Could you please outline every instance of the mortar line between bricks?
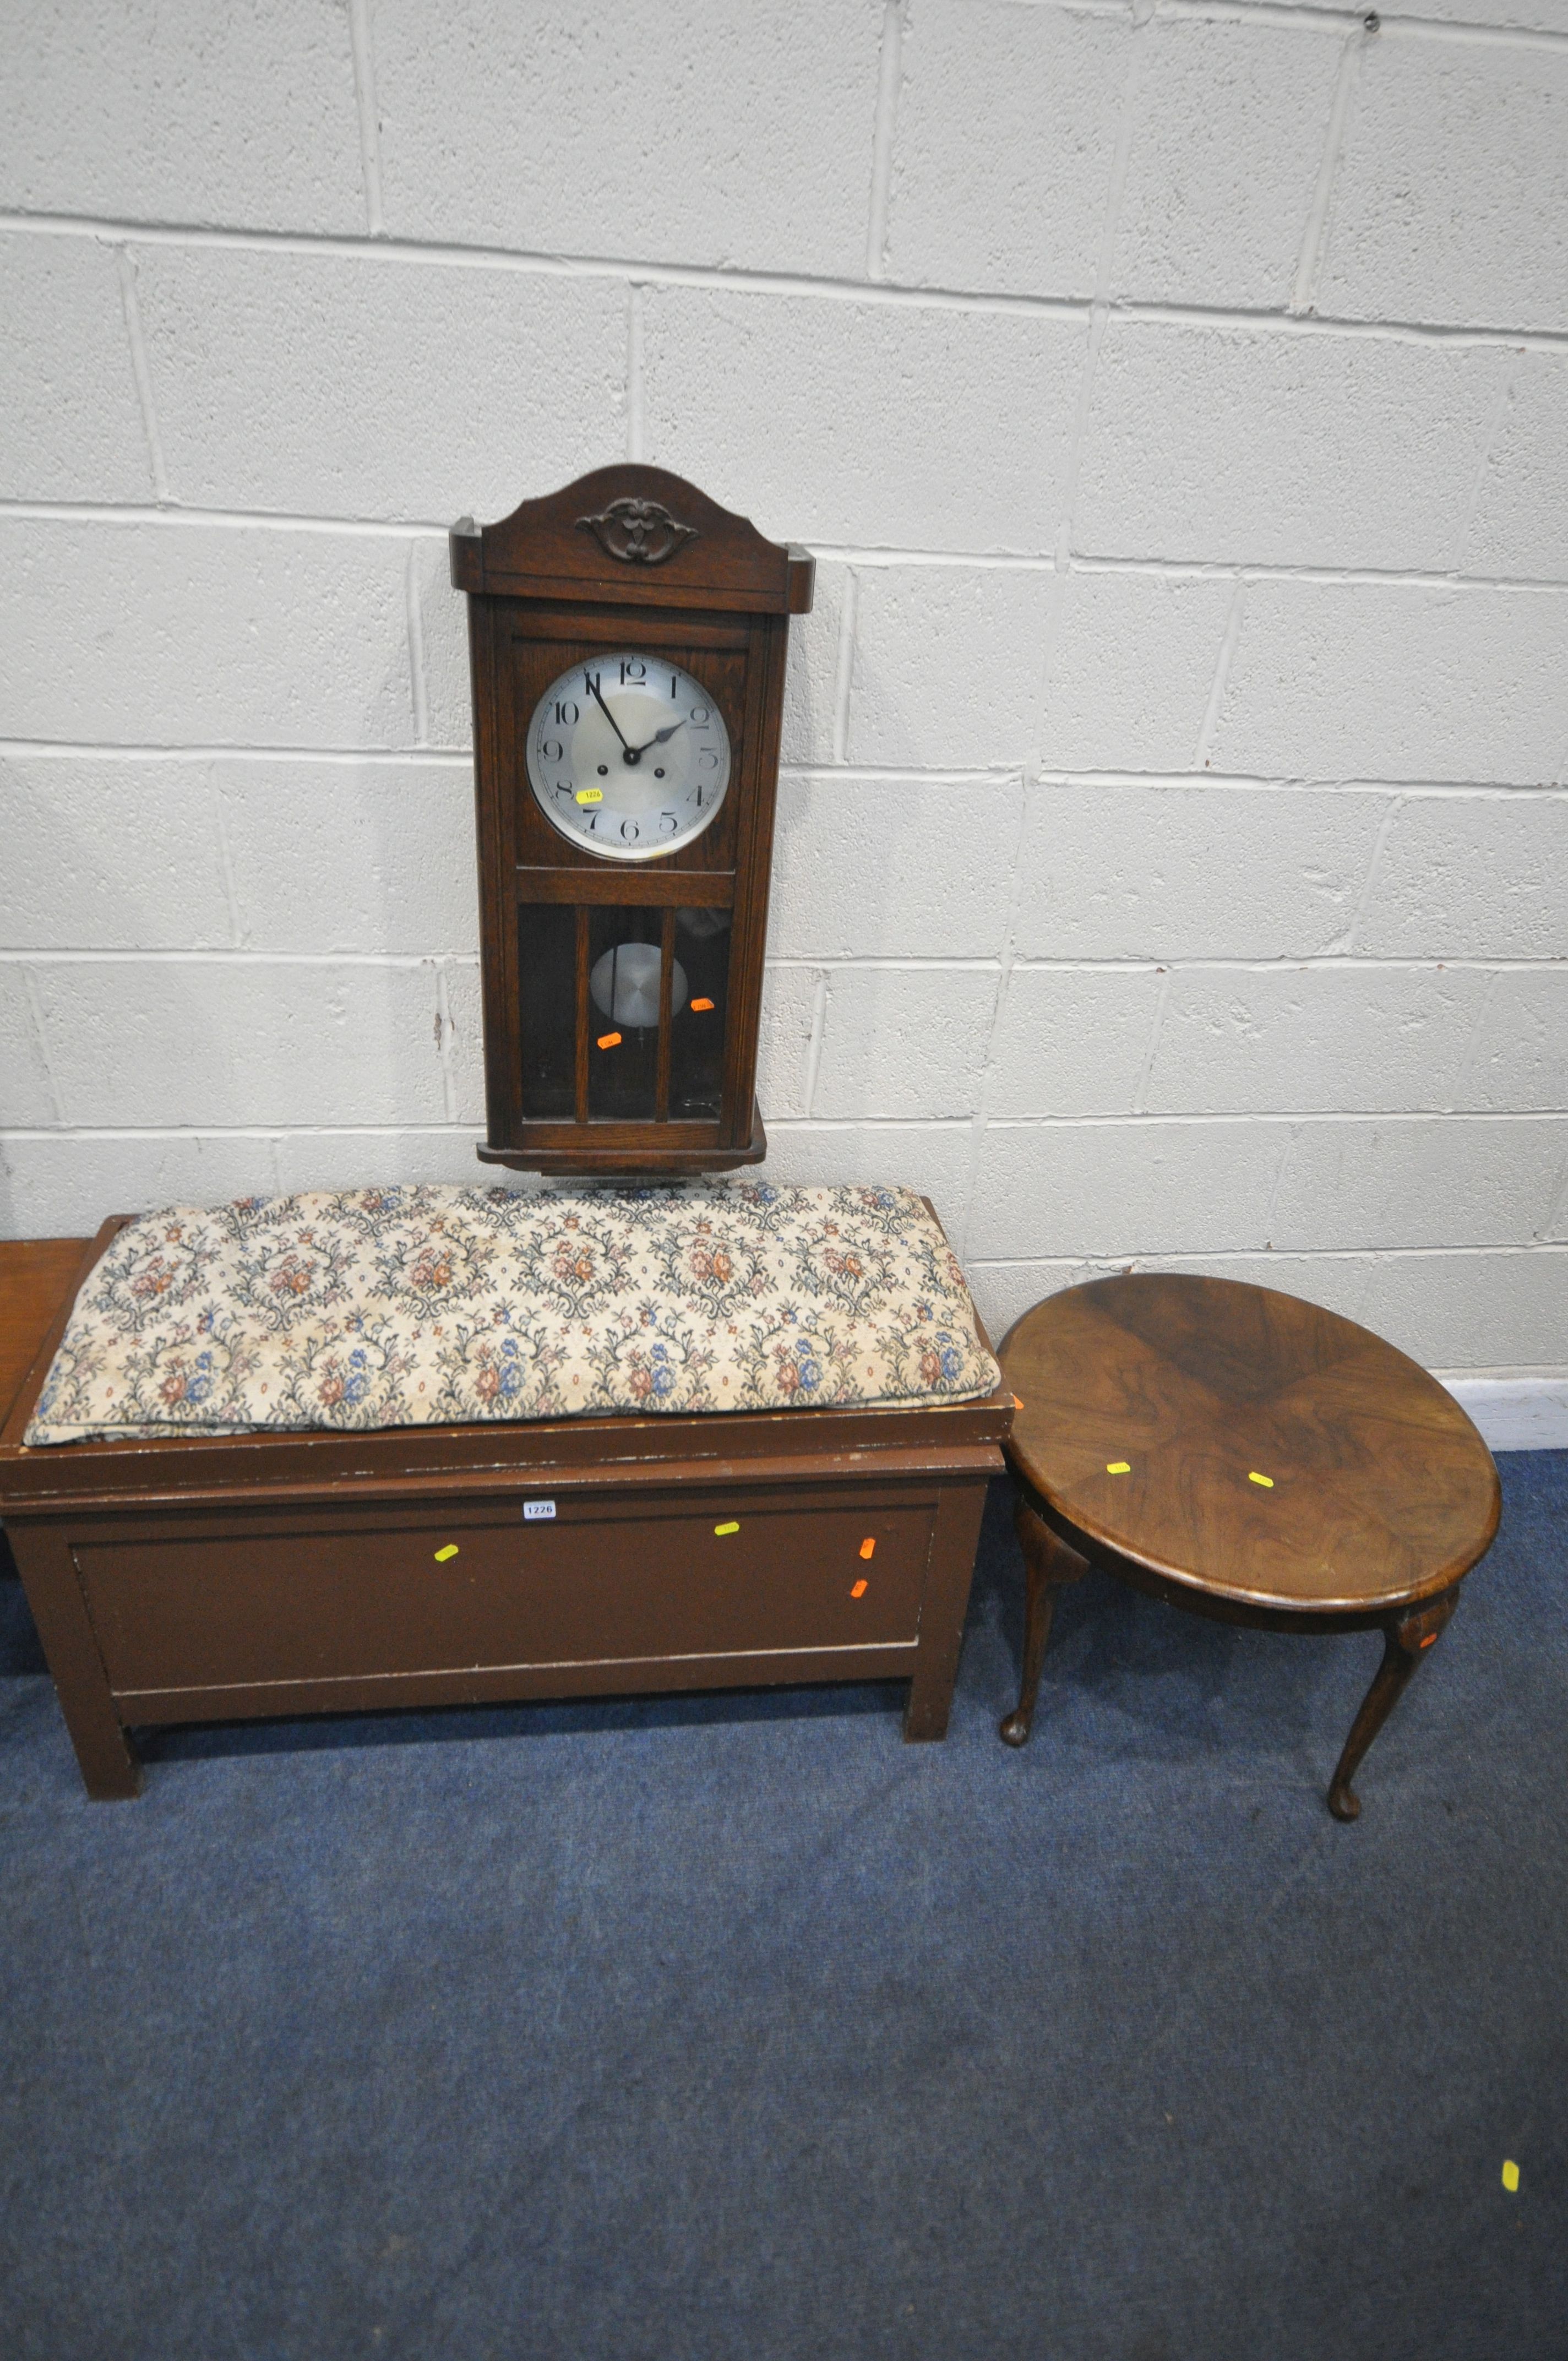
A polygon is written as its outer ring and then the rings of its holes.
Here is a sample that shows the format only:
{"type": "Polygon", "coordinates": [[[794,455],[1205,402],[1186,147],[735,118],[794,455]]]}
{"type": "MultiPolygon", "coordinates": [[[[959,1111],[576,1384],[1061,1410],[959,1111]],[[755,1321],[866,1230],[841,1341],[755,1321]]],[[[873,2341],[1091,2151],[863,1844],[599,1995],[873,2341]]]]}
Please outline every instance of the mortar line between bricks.
{"type": "Polygon", "coordinates": [[[846,569],[839,619],[833,696],[831,741],[835,765],[843,765],[848,748],[858,616],[860,583],[857,570],[851,566],[846,569]]]}
{"type": "MultiPolygon", "coordinates": [[[[1526,1256],[1555,1253],[1568,1255],[1568,1244],[1549,1240],[1434,1246],[1368,1246],[1343,1247],[1303,1246],[1280,1248],[1251,1247],[1200,1249],[1205,1259],[1255,1261],[1266,1258],[1280,1262],[1310,1259],[1327,1261],[1375,1259],[1440,1259],[1451,1257],[1526,1256]]],[[[965,1257],[965,1267],[970,1269],[1025,1269],[1102,1262],[1121,1267],[1124,1257],[1096,1252],[1079,1255],[965,1257]]],[[[1134,1259],[1147,1262],[1169,1258],[1146,1249],[1134,1259]]]]}
{"type": "Polygon", "coordinates": [[[628,463],[636,464],[643,461],[645,439],[644,405],[644,291],[641,282],[634,281],[629,286],[626,331],[626,456],[628,463]]]}
{"type": "Polygon", "coordinates": [[[1562,1219],[1568,1214],[1568,1148],[1565,1148],[1563,1164],[1557,1184],[1549,1202],[1544,1222],[1549,1236],[1540,1237],[1534,1242],[1539,1246],[1561,1245],[1564,1243],[1556,1236],[1562,1219]]]}
{"type": "MultiPolygon", "coordinates": [[[[1568,974],[1568,955],[1498,954],[1438,958],[1435,954],[1343,955],[1332,953],[1284,954],[1275,958],[1170,953],[1065,959],[989,953],[945,956],[895,953],[870,954],[808,950],[767,956],[768,970],[828,973],[839,970],[897,972],[1038,972],[1051,974],[1215,974],[1293,975],[1304,972],[1378,974],[1500,973],[1568,974]]],[[[163,963],[414,967],[433,961],[477,967],[477,951],[433,948],[414,952],[353,950],[298,951],[236,941],[230,944],[151,947],[73,945],[0,946],[0,964],[163,963]]]]}
{"type": "Polygon", "coordinates": [[[447,984],[448,964],[444,959],[435,961],[435,1041],[443,1084],[444,1110],[447,1124],[455,1126],[457,1119],[457,1085],[452,1054],[455,1029],[450,1010],[447,984]]]}
{"type": "Polygon", "coordinates": [[[1191,763],[1193,773],[1206,771],[1242,631],[1245,606],[1246,577],[1238,576],[1229,602],[1211,686],[1191,763]]]}
{"type": "MultiPolygon", "coordinates": [[[[502,269],[549,277],[605,277],[651,285],[692,286],[723,291],[813,297],[831,302],[951,309],[1058,319],[1087,319],[1091,297],[1014,293],[658,261],[643,257],[569,256],[519,249],[356,236],[222,227],[0,210],[0,231],[249,252],[280,252],[405,265],[502,269]]],[[[1327,335],[1394,340],[1522,345],[1557,351],[1568,346],[1568,331],[1519,323],[1487,324],[1292,314],[1286,311],[1112,299],[1108,308],[1116,318],[1157,324],[1238,326],[1288,335],[1327,335]]],[[[1552,38],[1555,46],[1568,44],[1567,35],[1552,38]]]]}
{"type": "Polygon", "coordinates": [[[470,749],[401,747],[336,748],[287,744],[201,743],[77,741],[59,740],[0,739],[0,759],[60,758],[138,762],[150,761],[201,763],[225,760],[249,762],[308,762],[334,765],[359,765],[368,763],[411,767],[433,764],[470,771],[473,760],[470,749]]]}
{"type": "Polygon", "coordinates": [[[376,86],[373,33],[368,0],[348,0],[349,24],[367,234],[378,238],[384,232],[384,221],[378,113],[376,86]]]}
{"type": "MultiPolygon", "coordinates": [[[[1397,588],[1478,590],[1518,589],[1559,594],[1568,590],[1568,577],[1459,574],[1452,570],[1278,562],[1234,555],[1209,559],[1134,556],[1072,549],[1067,558],[1074,571],[1182,579],[1201,578],[1231,581],[1240,573],[1250,582],[1274,579],[1350,586],[1367,583],[1397,588]]],[[[810,541],[807,545],[820,561],[885,568],[900,566],[1023,571],[1049,575],[1060,570],[1054,555],[1034,552],[939,550],[888,545],[858,546],[810,541]]]]}
{"type": "MultiPolygon", "coordinates": [[[[1025,786],[1087,786],[1132,791],[1148,789],[1397,797],[1512,801],[1564,799],[1568,787],[1562,780],[1509,782],[1269,774],[1161,770],[1072,770],[1032,766],[1025,786]]],[[[0,737],[0,759],[77,759],[89,761],[197,764],[222,761],[416,767],[433,765],[468,773],[472,766],[471,748],[324,747],[309,745],[146,741],[130,743],[0,737]]],[[[816,763],[780,765],[780,780],[794,785],[829,781],[835,787],[861,785],[1007,785],[1020,781],[1018,763],[970,770],[949,764],[839,764],[826,757],[816,763]]]]}
{"type": "Polygon", "coordinates": [[[148,963],[161,964],[241,965],[418,969],[438,961],[477,969],[480,961],[477,950],[433,949],[416,952],[333,950],[300,951],[217,945],[193,948],[128,949],[87,947],[67,950],[0,948],[0,964],[38,962],[62,965],[148,963]]]}
{"type": "MultiPolygon", "coordinates": [[[[1367,585],[1451,591],[1521,590],[1552,597],[1568,594],[1568,577],[1540,577],[1495,574],[1462,575],[1452,570],[1292,564],[1234,555],[1219,558],[1151,558],[1069,550],[1065,562],[1075,571],[1179,578],[1274,580],[1350,587],[1367,585]]],[[[302,512],[118,503],[0,500],[0,519],[202,530],[258,531],[400,540],[447,540],[451,526],[430,520],[331,517],[302,512]]],[[[847,566],[1026,571],[1049,576],[1061,571],[1053,554],[1024,551],[938,550],[889,545],[853,546],[806,540],[805,546],[820,560],[847,566]]]]}
{"type": "Polygon", "coordinates": [[[1419,1123],[1423,1125],[1568,1123],[1568,1109],[1473,1109],[1455,1111],[1387,1107],[1380,1109],[1220,1109],[1201,1112],[1186,1110],[1154,1113],[1090,1113],[992,1117],[992,1130],[1045,1130],[1067,1127],[1108,1127],[1234,1125],[1293,1125],[1419,1123]]]}
{"type": "Polygon", "coordinates": [[[808,1044],[803,1097],[805,1119],[810,1118],[818,1077],[824,1038],[829,986],[826,972],[817,971],[813,994],[812,1024],[808,1044]]]}
{"type": "Polygon", "coordinates": [[[484,1125],[476,1123],[426,1123],[411,1120],[403,1123],[367,1125],[348,1122],[333,1124],[193,1125],[154,1127],[63,1126],[57,1129],[15,1127],[0,1131],[0,1142],[36,1144],[63,1139],[104,1142],[244,1139],[268,1140],[320,1137],[422,1137],[465,1139],[484,1137],[484,1125]]]}
{"type": "Polygon", "coordinates": [[[1108,181],[1097,258],[1093,295],[1069,445],[1058,527],[1053,557],[1058,574],[1069,568],[1084,452],[1088,442],[1094,381],[1108,319],[1114,256],[1130,165],[1137,98],[1146,46],[1145,29],[1149,19],[1147,0],[1135,0],[1132,29],[1118,114],[1116,137],[1108,181]]]}
{"type": "Polygon", "coordinates": [[[154,495],[159,504],[169,501],[170,489],[159,432],[150,371],[139,309],[137,269],[134,258],[123,245],[114,249],[131,366],[147,442],[154,495]]]}
{"type": "MultiPolygon", "coordinates": [[[[1297,27],[1331,34],[1360,24],[1366,11],[1361,7],[1347,10],[1292,4],[1292,0],[1156,0],[1157,17],[1297,27]]],[[[1550,29],[1489,24],[1482,20],[1443,19],[1384,8],[1381,12],[1381,31],[1409,37],[1469,39],[1479,36],[1490,45],[1561,48],[1568,44],[1568,34],[1550,29]]]]}
{"type": "Polygon", "coordinates": [[[247,930],[242,919],[236,865],[234,861],[226,792],[208,767],[205,784],[212,796],[221,870],[230,926],[230,949],[236,950],[247,949],[247,930]]]}
{"type": "Polygon", "coordinates": [[[866,280],[880,282],[884,278],[896,116],[902,77],[903,0],[884,0],[879,54],[879,75],[873,121],[872,160],[868,199],[866,280]]]}
{"type": "Polygon", "coordinates": [[[36,1049],[47,1081],[57,1126],[63,1129],[69,1128],[69,1120],[49,1047],[48,1031],[36,978],[30,966],[23,964],[23,983],[36,1049]]]}
{"type": "Polygon", "coordinates": [[[1497,994],[1501,971],[1494,970],[1472,1017],[1461,1071],[1449,1104],[1451,1111],[1464,1104],[1468,1098],[1471,1078],[1485,1039],[1491,1010],[1497,994]]]}
{"type": "Polygon", "coordinates": [[[1505,374],[1486,428],[1456,535],[1454,549],[1454,570],[1463,575],[1466,552],[1469,548],[1490,462],[1526,365],[1526,356],[1519,352],[1505,374]]]}
{"type": "Polygon", "coordinates": [[[975,1206],[991,1096],[996,1071],[996,1046],[1014,963],[1014,945],[1023,887],[1023,851],[1029,818],[1027,796],[1019,797],[1019,809],[1011,851],[1008,894],[1002,939],[1003,944],[971,1127],[956,1250],[961,1255],[975,1206]]]}
{"type": "Polygon", "coordinates": [[[1285,1132],[1274,1167],[1265,1210],[1263,1224],[1266,1251],[1273,1251],[1273,1233],[1276,1211],[1300,1136],[1296,1126],[1291,1126],[1285,1132]]]}
{"type": "Polygon", "coordinates": [[[1387,845],[1404,805],[1403,796],[1396,796],[1385,811],[1375,837],[1363,881],[1353,909],[1339,939],[1341,946],[1346,954],[1354,953],[1358,934],[1372,903],[1374,891],[1387,845]]]}
{"type": "MultiPolygon", "coordinates": [[[[61,1140],[266,1138],[276,1137],[483,1137],[483,1123],[431,1123],[411,1120],[369,1126],[351,1122],[124,1126],[74,1125],[15,1126],[0,1129],[0,1142],[46,1143],[61,1140]]],[[[1428,1115],[1386,1110],[1374,1114],[1239,1114],[1203,1115],[1086,1116],[991,1120],[991,1130],[1047,1130],[1187,1125],[1388,1124],[1424,1121],[1452,1124],[1523,1119],[1501,1114],[1428,1115]]],[[[860,1115],[845,1117],[770,1117],[769,1133],[844,1135],[868,1130],[969,1136],[973,1118],[894,1115],[860,1115]]],[[[1543,1236],[1493,1246],[1379,1248],[1379,1252],[1568,1251],[1568,1240],[1543,1236]]],[[[1304,1249],[1258,1247],[1226,1251],[1284,1254],[1304,1249]]],[[[1527,1119],[1564,1123],[1563,1114],[1546,1112],[1527,1119]]],[[[1012,1261],[1049,1258],[1013,1257],[1012,1261]]]]}
{"type": "Polygon", "coordinates": [[[1172,984],[1172,970],[1168,966],[1156,972],[1161,973],[1162,979],[1157,996],[1142,1060],[1133,1093],[1132,1113],[1140,1115],[1147,1112],[1146,1101],[1157,1053],[1172,984]]]}
{"type": "Polygon", "coordinates": [[[404,573],[405,613],[410,675],[412,731],[416,748],[425,749],[429,733],[429,717],[424,639],[416,571],[416,548],[411,543],[407,553],[404,573]]]}
{"type": "Polygon", "coordinates": [[[1312,200],[1304,226],[1289,305],[1291,313],[1305,315],[1314,311],[1318,284],[1328,245],[1332,196],[1348,126],[1359,83],[1362,56],[1368,36],[1358,26],[1347,34],[1336,77],[1312,200]]]}

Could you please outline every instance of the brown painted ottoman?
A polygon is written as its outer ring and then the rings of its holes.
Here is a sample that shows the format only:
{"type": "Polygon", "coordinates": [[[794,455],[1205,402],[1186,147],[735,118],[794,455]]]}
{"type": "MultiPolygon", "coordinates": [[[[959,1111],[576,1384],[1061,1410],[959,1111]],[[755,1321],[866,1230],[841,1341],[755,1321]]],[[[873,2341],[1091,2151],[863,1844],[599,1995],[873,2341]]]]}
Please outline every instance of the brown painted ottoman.
{"type": "Polygon", "coordinates": [[[136,1726],[364,1709],[834,1680],[908,1679],[907,1739],[945,1735],[987,1480],[999,1470],[1013,1409],[933,1212],[905,1191],[769,1191],[749,1182],[716,1192],[718,1225],[633,1244],[596,1310],[592,1279],[619,1251],[600,1197],[569,1227],[562,1199],[428,1189],[357,1201],[391,1209],[334,1266],[327,1199],[157,1216],[174,1237],[111,1221],[90,1245],[0,1435],[0,1506],[90,1795],[129,1797],[139,1790],[136,1726]],[[549,1210],[535,1271],[560,1268],[553,1333],[509,1324],[516,1264],[485,1264],[485,1235],[451,1223],[449,1199],[549,1210]],[[193,1264],[189,1224],[224,1216],[234,1254],[216,1288],[193,1264]],[[809,1250],[802,1262],[773,1208],[791,1198],[809,1250]],[[387,1294],[403,1298],[403,1329],[377,1323],[387,1294]],[[378,1423],[401,1406],[417,1422],[378,1423]]]}

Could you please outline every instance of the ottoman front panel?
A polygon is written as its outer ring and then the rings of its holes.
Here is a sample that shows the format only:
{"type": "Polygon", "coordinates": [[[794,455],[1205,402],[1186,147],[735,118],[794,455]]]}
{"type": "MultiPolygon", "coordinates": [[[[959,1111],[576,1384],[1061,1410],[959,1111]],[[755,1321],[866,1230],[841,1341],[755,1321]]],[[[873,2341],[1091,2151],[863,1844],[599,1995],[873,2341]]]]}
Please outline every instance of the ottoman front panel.
{"type": "Polygon", "coordinates": [[[826,1677],[837,1651],[916,1644],[937,1501],[886,1488],[836,1485],[815,1492],[721,1490],[628,1499],[561,1499],[554,1518],[524,1521],[522,1502],[474,1501],[411,1518],[407,1511],[360,1511],[351,1526],[293,1512],[198,1525],[172,1521],[153,1533],[75,1544],[72,1553],[112,1689],[134,1721],[136,1695],[446,1672],[822,1651],[826,1677]]]}

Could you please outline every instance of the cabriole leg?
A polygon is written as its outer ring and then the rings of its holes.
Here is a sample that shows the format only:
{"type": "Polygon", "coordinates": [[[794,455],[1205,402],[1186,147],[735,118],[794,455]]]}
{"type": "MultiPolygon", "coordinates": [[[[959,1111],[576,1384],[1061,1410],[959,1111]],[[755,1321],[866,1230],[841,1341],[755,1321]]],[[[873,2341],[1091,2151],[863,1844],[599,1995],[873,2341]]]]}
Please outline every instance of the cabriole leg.
{"type": "Polygon", "coordinates": [[[1000,1723],[1000,1736],[1010,1746],[1022,1747],[1029,1736],[1044,1657],[1051,1627],[1058,1590],[1080,1577],[1086,1570],[1085,1561],[1060,1541],[1029,1503],[1020,1497],[1014,1513],[1015,1531],[1025,1557],[1026,1575],[1025,1620],[1020,1694],[1017,1707],[1000,1723]]]}
{"type": "Polygon", "coordinates": [[[1347,1739],[1328,1793],[1329,1811],[1341,1821],[1354,1821],[1359,1815],[1362,1805],[1349,1784],[1423,1655],[1436,1642],[1454,1611],[1459,1594],[1457,1587],[1425,1607],[1393,1619],[1385,1627],[1385,1654],[1347,1739]]]}

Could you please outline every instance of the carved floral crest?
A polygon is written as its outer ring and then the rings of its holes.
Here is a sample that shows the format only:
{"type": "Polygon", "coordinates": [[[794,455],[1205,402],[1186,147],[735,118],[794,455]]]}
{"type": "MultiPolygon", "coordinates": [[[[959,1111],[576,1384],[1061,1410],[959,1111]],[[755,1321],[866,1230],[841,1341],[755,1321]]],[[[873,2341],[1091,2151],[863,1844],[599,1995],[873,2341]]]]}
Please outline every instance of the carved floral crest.
{"type": "Polygon", "coordinates": [[[625,495],[610,502],[603,512],[577,519],[577,528],[591,533],[608,555],[621,562],[652,566],[662,564],[697,534],[697,529],[679,521],[659,501],[625,495]]]}

